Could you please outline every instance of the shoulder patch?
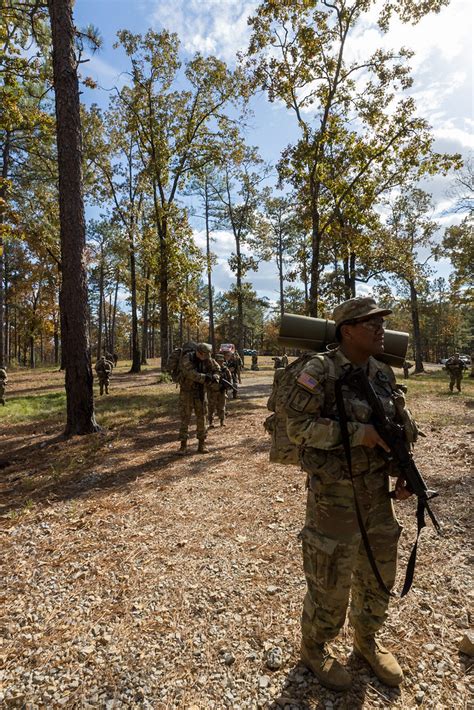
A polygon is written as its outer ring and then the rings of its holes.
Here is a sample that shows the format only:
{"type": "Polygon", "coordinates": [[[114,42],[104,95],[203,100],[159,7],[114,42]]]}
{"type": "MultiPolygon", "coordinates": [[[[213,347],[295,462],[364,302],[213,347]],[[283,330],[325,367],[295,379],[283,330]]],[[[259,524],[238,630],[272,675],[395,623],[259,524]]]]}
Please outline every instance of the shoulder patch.
{"type": "Polygon", "coordinates": [[[319,383],[319,381],[306,372],[304,371],[299,374],[299,375],[296,381],[299,385],[312,392],[315,390],[319,383]]]}

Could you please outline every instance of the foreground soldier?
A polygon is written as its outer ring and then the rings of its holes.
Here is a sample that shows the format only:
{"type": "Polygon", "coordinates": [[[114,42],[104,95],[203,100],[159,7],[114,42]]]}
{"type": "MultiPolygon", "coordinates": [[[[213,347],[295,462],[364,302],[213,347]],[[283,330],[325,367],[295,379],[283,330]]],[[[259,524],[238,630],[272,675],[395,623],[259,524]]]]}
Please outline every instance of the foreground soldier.
{"type": "MultiPolygon", "coordinates": [[[[366,660],[380,680],[391,686],[398,686],[403,680],[403,673],[394,656],[380,645],[375,636],[387,617],[389,597],[380,587],[370,566],[357,521],[353,494],[357,494],[374,559],[386,586],[391,589],[395,580],[398,541],[401,529],[395,517],[389,493],[389,475],[394,475],[382,454],[389,449],[370,422],[371,411],[368,403],[349,390],[342,390],[348,419],[354,486],[350,479],[343,448],[334,395],[334,381],[352,367],[364,367],[389,417],[396,419],[402,414],[414,428],[390,367],[374,359],[374,355],[383,352],[384,326],[383,316],[390,314],[390,310],[378,307],[372,298],[354,298],[339,305],[334,312],[339,349],[321,358],[311,359],[299,375],[286,403],[287,427],[289,438],[301,448],[301,465],[306,472],[309,486],[305,525],[301,533],[307,590],[302,615],[302,659],[325,686],[337,690],[347,690],[351,684],[350,674],[328,651],[326,643],[336,637],[344,622],[351,592],[350,620],[354,629],[354,652],[366,660]],[[326,359],[333,361],[326,366],[326,359]]],[[[395,490],[397,499],[407,498],[409,494],[402,479],[398,477],[395,490]]]]}
{"type": "Polygon", "coordinates": [[[113,364],[103,355],[96,363],[95,368],[98,378],[99,383],[100,395],[103,395],[105,387],[105,393],[108,394],[109,392],[110,375],[111,375],[113,368],[113,364]]]}
{"type": "Polygon", "coordinates": [[[445,364],[445,368],[448,372],[450,377],[449,389],[452,393],[455,384],[457,389],[461,393],[461,383],[463,375],[463,370],[468,368],[460,358],[460,353],[456,353],[448,359],[445,364]]]}
{"type": "Polygon", "coordinates": [[[7,373],[5,368],[0,368],[0,402],[4,407],[5,405],[5,392],[8,381],[7,373]]]}
{"type": "Polygon", "coordinates": [[[207,415],[207,395],[205,383],[213,381],[217,383],[219,378],[219,368],[216,362],[211,359],[212,346],[206,343],[198,343],[195,351],[184,354],[180,364],[179,383],[180,387],[179,404],[179,409],[181,421],[179,433],[180,446],[179,455],[186,455],[188,451],[187,446],[189,426],[193,410],[196,415],[196,421],[198,444],[198,453],[208,453],[205,444],[207,433],[206,419],[207,415]]]}

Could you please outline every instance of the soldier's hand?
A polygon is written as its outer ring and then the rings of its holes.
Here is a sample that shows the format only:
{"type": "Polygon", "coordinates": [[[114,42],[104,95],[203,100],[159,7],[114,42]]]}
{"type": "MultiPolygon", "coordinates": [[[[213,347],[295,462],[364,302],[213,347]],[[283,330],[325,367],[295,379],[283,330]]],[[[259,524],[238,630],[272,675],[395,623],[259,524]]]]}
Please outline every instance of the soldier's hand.
{"type": "Polygon", "coordinates": [[[374,448],[379,445],[382,448],[388,453],[390,452],[390,449],[384,440],[380,436],[373,425],[367,424],[364,428],[364,433],[361,444],[369,448],[374,448]]]}
{"type": "Polygon", "coordinates": [[[412,492],[407,489],[405,480],[403,477],[399,476],[397,479],[395,486],[395,498],[398,500],[405,500],[411,496],[412,492]]]}

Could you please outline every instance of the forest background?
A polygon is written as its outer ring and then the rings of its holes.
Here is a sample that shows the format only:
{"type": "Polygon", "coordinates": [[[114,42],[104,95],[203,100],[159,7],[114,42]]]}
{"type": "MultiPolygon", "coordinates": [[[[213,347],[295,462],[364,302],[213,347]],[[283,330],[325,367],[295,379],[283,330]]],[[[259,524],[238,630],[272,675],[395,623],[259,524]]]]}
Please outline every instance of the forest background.
{"type": "MultiPolygon", "coordinates": [[[[472,137],[470,39],[472,8],[463,0],[316,2],[148,2],[129,8],[129,3],[83,1],[74,4],[76,66],[80,79],[83,189],[86,208],[86,245],[81,257],[87,273],[87,330],[93,358],[106,350],[130,359],[135,373],[148,358],[167,355],[175,345],[190,339],[235,343],[240,351],[277,352],[278,321],[284,311],[328,318],[337,301],[370,292],[395,311],[389,327],[410,331],[416,365],[446,357],[454,348],[468,353],[474,348],[472,304],[472,137]]],[[[1,38],[0,191],[0,354],[8,366],[59,365],[62,358],[60,296],[63,273],[51,29],[47,5],[2,0],[1,38]]]]}

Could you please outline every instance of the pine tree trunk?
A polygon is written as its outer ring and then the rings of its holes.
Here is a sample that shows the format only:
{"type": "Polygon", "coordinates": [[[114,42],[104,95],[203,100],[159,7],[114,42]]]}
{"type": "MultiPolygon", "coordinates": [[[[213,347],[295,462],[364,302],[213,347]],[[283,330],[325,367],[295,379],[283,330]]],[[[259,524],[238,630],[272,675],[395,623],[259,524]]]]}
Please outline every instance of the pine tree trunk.
{"type": "Polygon", "coordinates": [[[212,269],[211,260],[210,237],[209,214],[209,203],[208,184],[206,178],[205,185],[205,212],[206,234],[206,246],[207,268],[208,286],[209,334],[209,338],[214,354],[216,351],[216,344],[214,320],[213,300],[212,283],[212,269]]]}
{"type": "Polygon", "coordinates": [[[424,372],[424,369],[422,359],[421,332],[419,322],[419,317],[417,293],[416,287],[414,281],[410,279],[409,283],[410,291],[410,301],[412,321],[413,331],[414,350],[415,368],[415,374],[424,372]]]}
{"type": "Polygon", "coordinates": [[[130,233],[129,238],[130,260],[131,294],[131,307],[132,323],[131,344],[132,348],[131,355],[132,363],[129,373],[139,373],[141,370],[141,355],[139,346],[138,329],[137,298],[136,273],[136,262],[134,244],[133,233],[130,233]]]}
{"type": "Polygon", "coordinates": [[[115,286],[114,297],[111,325],[110,331],[111,345],[111,351],[113,355],[116,350],[116,339],[115,335],[116,325],[116,321],[117,303],[118,295],[119,279],[117,275],[117,277],[115,286]]]}
{"type": "MultiPolygon", "coordinates": [[[[0,234],[0,367],[4,367],[6,363],[5,358],[5,332],[5,278],[4,273],[5,267],[4,246],[4,242],[0,234]]],[[[6,131],[2,155],[2,180],[0,184],[0,227],[3,225],[5,216],[5,209],[7,194],[7,179],[9,171],[10,155],[10,133],[6,131]]]]}
{"type": "Polygon", "coordinates": [[[104,267],[103,254],[101,253],[100,271],[99,282],[99,294],[98,317],[98,324],[97,345],[97,349],[96,356],[98,360],[102,354],[102,331],[103,325],[102,321],[103,317],[103,309],[104,287],[104,267]]]}
{"type": "Polygon", "coordinates": [[[88,299],[85,260],[85,225],[82,183],[82,145],[79,94],[76,57],[74,53],[75,32],[72,14],[73,0],[48,0],[52,34],[54,83],[56,104],[56,126],[58,157],[62,280],[60,306],[62,310],[62,345],[66,366],[65,377],[67,408],[66,436],[91,433],[99,429],[95,421],[93,397],[93,381],[88,333],[88,299]]]}
{"type": "Polygon", "coordinates": [[[148,342],[148,331],[149,333],[148,324],[149,300],[149,289],[150,269],[151,268],[147,267],[145,277],[146,281],[145,286],[144,303],[142,317],[142,341],[141,362],[142,366],[147,364],[148,342]]]}
{"type": "Polygon", "coordinates": [[[320,236],[319,229],[320,225],[319,210],[318,212],[316,197],[314,193],[316,187],[311,184],[312,202],[311,210],[312,228],[312,252],[310,272],[309,314],[311,317],[318,317],[319,287],[320,263],[320,236]]]}

